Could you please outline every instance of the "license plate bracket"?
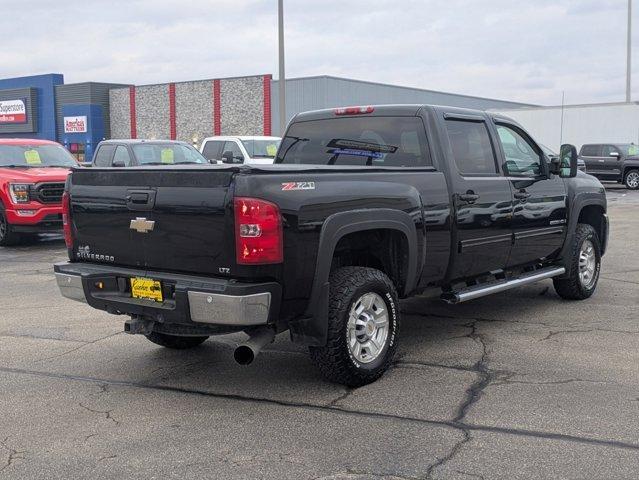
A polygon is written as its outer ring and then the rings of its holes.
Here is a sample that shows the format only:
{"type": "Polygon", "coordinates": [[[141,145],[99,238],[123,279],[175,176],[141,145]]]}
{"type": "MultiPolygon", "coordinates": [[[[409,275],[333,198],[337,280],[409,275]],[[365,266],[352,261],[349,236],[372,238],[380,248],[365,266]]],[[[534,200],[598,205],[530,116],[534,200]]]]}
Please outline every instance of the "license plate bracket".
{"type": "Polygon", "coordinates": [[[163,298],[161,282],[150,278],[142,277],[132,277],[130,280],[132,298],[135,298],[151,300],[158,302],[162,302],[163,298]]]}

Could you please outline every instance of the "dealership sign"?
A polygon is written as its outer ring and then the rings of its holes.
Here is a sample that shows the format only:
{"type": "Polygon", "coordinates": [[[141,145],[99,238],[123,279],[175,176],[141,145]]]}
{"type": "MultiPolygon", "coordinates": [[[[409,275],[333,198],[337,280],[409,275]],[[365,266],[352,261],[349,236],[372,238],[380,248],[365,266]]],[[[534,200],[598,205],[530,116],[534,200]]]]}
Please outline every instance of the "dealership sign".
{"type": "Polygon", "coordinates": [[[0,124],[18,124],[27,123],[26,103],[26,99],[16,99],[14,100],[0,100],[0,124]]]}
{"type": "Polygon", "coordinates": [[[83,133],[87,132],[87,116],[70,116],[68,117],[64,117],[64,133],[83,133]]]}

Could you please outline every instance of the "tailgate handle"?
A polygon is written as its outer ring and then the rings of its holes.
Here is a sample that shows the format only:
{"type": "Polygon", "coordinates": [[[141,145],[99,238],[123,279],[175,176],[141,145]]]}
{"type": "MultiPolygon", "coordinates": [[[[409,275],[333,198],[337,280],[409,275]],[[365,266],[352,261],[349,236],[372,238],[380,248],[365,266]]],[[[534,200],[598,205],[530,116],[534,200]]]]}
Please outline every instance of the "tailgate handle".
{"type": "Polygon", "coordinates": [[[156,191],[151,190],[129,190],[125,198],[126,204],[128,209],[131,210],[147,211],[153,209],[155,202],[156,191]]]}

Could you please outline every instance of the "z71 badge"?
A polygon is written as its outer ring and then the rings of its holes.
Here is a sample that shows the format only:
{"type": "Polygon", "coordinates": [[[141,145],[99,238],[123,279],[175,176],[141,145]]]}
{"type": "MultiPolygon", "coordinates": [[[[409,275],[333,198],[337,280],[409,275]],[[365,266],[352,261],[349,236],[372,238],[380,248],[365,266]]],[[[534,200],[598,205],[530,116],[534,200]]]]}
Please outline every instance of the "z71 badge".
{"type": "Polygon", "coordinates": [[[282,188],[280,189],[283,191],[306,190],[315,190],[315,182],[286,182],[281,184],[282,188]]]}

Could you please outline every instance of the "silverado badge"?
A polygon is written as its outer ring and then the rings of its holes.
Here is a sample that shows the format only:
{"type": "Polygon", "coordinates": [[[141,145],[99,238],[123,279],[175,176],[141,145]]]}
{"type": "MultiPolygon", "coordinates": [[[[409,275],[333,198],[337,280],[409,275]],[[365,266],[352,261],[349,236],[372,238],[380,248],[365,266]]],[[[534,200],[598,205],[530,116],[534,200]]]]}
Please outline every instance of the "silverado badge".
{"type": "Polygon", "coordinates": [[[135,230],[140,233],[147,233],[153,230],[154,228],[155,221],[150,221],[143,217],[138,217],[130,221],[130,229],[135,230]]]}

